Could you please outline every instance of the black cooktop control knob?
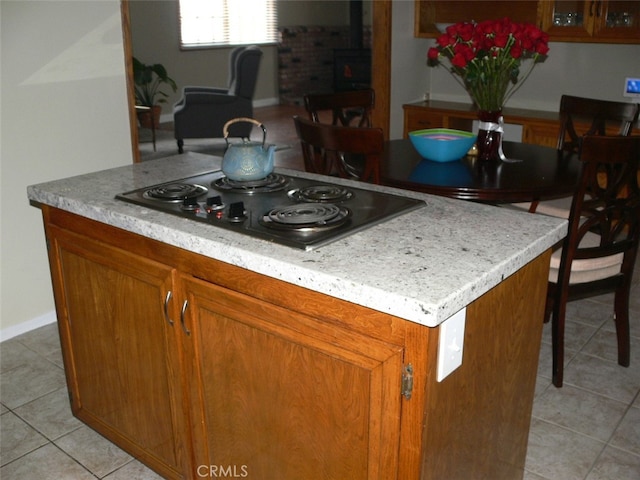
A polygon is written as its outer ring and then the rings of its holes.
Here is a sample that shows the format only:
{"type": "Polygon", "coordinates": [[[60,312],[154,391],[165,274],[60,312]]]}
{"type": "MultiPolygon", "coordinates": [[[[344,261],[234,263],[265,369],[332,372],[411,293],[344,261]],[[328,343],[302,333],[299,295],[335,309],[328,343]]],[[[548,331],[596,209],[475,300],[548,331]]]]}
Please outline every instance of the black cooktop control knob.
{"type": "Polygon", "coordinates": [[[237,223],[243,222],[247,218],[245,210],[244,203],[242,202],[234,202],[229,205],[229,209],[228,218],[230,222],[237,223]]]}
{"type": "Polygon", "coordinates": [[[215,196],[207,198],[206,203],[206,209],[208,213],[213,213],[220,212],[224,207],[224,205],[220,196],[215,196]]]}
{"type": "Polygon", "coordinates": [[[198,213],[200,210],[200,205],[196,197],[190,197],[184,199],[182,205],[181,204],[181,209],[186,212],[198,213]]]}

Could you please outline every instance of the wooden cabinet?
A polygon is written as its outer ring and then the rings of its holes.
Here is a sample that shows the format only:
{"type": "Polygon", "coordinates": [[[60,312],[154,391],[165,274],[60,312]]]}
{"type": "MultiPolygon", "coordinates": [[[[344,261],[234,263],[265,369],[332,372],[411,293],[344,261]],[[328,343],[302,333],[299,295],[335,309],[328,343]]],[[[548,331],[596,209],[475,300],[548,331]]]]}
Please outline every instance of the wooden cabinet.
{"type": "MultiPolygon", "coordinates": [[[[477,111],[473,109],[472,105],[453,102],[434,101],[404,104],[404,137],[407,138],[408,132],[428,128],[449,128],[472,131],[473,121],[477,119],[477,111]]],[[[506,107],[503,111],[505,123],[522,125],[522,142],[556,147],[560,124],[558,113],[525,109],[519,109],[506,107]]],[[[586,128],[581,124],[577,124],[579,130],[586,128]]]]}
{"type": "Polygon", "coordinates": [[[463,21],[475,21],[479,22],[494,19],[508,17],[517,22],[525,22],[538,24],[539,1],[535,0],[526,0],[514,2],[513,0],[490,1],[476,0],[415,0],[415,15],[414,36],[424,38],[436,37],[442,33],[442,26],[463,21]]]}
{"type": "Polygon", "coordinates": [[[190,334],[185,340],[189,371],[192,423],[197,430],[196,465],[223,465],[246,471],[250,477],[288,479],[386,479],[395,476],[398,461],[400,405],[399,382],[402,370],[403,348],[364,336],[337,326],[325,324],[305,315],[284,309],[197,279],[183,278],[188,303],[186,324],[190,334]]]}
{"type": "MultiPolygon", "coordinates": [[[[403,105],[404,115],[404,138],[407,138],[410,131],[432,128],[449,128],[472,131],[473,123],[477,118],[477,112],[471,104],[441,101],[423,101],[403,105]]],[[[513,124],[522,126],[522,142],[552,147],[557,147],[560,128],[560,116],[558,112],[553,112],[505,107],[503,111],[504,120],[506,124],[513,124]]],[[[592,124],[592,119],[574,117],[574,127],[577,134],[582,136],[588,132],[592,124]]],[[[606,124],[607,134],[615,134],[620,130],[620,124],[614,122],[606,124]]],[[[640,128],[640,122],[633,125],[634,132],[640,128]]]]}
{"type": "Polygon", "coordinates": [[[439,1],[415,0],[415,15],[414,36],[421,38],[434,38],[441,34],[444,25],[465,21],[480,21],[508,17],[514,21],[530,23],[536,25],[549,34],[551,41],[597,43],[640,43],[640,2],[633,0],[620,1],[612,0],[569,0],[509,1],[484,1],[480,0],[452,1],[439,1]]]}
{"type": "Polygon", "coordinates": [[[91,220],[42,205],[67,379],[74,415],[167,478],[194,479],[220,477],[322,480],[329,478],[375,480],[465,478],[469,471],[482,478],[521,478],[523,474],[540,343],[550,252],[542,255],[467,306],[463,364],[442,382],[436,380],[439,328],[431,328],[286,283],[91,220]]]}
{"type": "Polygon", "coordinates": [[[179,360],[173,326],[169,324],[165,303],[171,302],[173,268],[167,266],[69,231],[52,226],[48,230],[54,287],[68,385],[74,414],[83,421],[168,478],[182,478],[186,470],[187,453],[184,449],[179,360]]]}
{"type": "Polygon", "coordinates": [[[640,43],[640,2],[636,1],[593,0],[581,1],[561,1],[541,1],[542,29],[548,32],[552,41],[581,42],[630,43],[640,43]]]}

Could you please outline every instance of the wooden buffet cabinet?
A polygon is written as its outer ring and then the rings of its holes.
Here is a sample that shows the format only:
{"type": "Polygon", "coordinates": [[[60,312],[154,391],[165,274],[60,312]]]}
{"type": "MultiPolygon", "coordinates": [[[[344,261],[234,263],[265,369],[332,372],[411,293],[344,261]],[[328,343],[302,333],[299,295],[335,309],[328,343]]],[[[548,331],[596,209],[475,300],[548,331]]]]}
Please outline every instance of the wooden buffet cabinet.
{"type": "MultiPolygon", "coordinates": [[[[477,112],[471,104],[441,101],[425,101],[404,105],[404,137],[407,138],[410,131],[432,128],[450,128],[471,131],[473,121],[477,119],[477,112]]],[[[505,107],[503,111],[505,123],[510,124],[517,124],[522,126],[522,143],[528,143],[556,147],[560,126],[559,113],[526,109],[505,107]]],[[[578,123],[575,128],[579,131],[584,131],[589,128],[589,123],[578,123]]]]}
{"type": "Polygon", "coordinates": [[[522,478],[540,342],[549,253],[541,255],[467,306],[464,364],[441,382],[436,381],[438,330],[299,287],[42,204],[67,381],[74,415],[166,478],[212,478],[216,474],[261,480],[522,478]]]}

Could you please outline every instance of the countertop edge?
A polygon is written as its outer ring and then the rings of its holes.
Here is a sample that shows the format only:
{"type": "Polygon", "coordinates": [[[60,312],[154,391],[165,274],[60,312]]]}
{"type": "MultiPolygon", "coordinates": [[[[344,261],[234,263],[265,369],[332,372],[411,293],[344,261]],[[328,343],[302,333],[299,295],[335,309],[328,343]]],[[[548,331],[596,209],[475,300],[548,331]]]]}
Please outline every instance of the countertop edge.
{"type": "MultiPolygon", "coordinates": [[[[208,236],[194,232],[192,222],[185,219],[174,219],[163,223],[169,215],[154,211],[146,218],[140,214],[141,207],[118,202],[111,205],[106,201],[101,204],[80,204],[78,200],[46,188],[51,182],[27,187],[27,194],[32,203],[44,204],[57,208],[212,258],[227,263],[312,290],[399,317],[429,327],[435,327],[501,282],[551,247],[564,237],[566,230],[566,221],[557,220],[556,224],[539,235],[526,247],[505,258],[483,273],[442,298],[436,303],[423,301],[415,296],[394,292],[390,292],[379,286],[362,281],[358,282],[326,271],[314,264],[314,252],[309,252],[309,256],[295,262],[270,256],[263,242],[255,249],[242,248],[247,241],[237,244],[235,235],[231,240],[226,240],[227,235],[208,236]],[[114,211],[115,204],[120,211],[114,211]]],[[[430,198],[425,195],[402,191],[413,198],[430,198]]],[[[398,189],[383,188],[398,193],[398,189]]],[[[289,248],[272,245],[272,248],[289,248]]]]}

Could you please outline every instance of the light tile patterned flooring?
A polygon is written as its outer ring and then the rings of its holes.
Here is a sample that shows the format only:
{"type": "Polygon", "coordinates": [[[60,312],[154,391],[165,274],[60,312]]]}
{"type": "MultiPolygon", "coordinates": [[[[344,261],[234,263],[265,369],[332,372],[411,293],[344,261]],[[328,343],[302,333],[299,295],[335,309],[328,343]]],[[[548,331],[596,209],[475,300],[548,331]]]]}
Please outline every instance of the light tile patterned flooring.
{"type": "MultiPolygon", "coordinates": [[[[611,295],[570,303],[567,331],[567,353],[564,388],[557,389],[550,384],[550,328],[545,326],[524,480],[560,480],[585,479],[640,480],[640,283],[637,276],[633,286],[631,320],[632,342],[631,350],[632,363],[630,368],[619,367],[616,362],[615,330],[609,318],[611,295]]],[[[43,479],[74,479],[143,480],[161,478],[129,455],[71,416],[66,390],[57,327],[52,324],[4,342],[0,346],[0,465],[0,479],[5,480],[43,479]]],[[[469,480],[475,479],[470,471],[469,480]]]]}

